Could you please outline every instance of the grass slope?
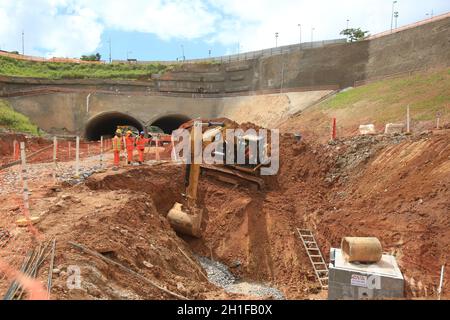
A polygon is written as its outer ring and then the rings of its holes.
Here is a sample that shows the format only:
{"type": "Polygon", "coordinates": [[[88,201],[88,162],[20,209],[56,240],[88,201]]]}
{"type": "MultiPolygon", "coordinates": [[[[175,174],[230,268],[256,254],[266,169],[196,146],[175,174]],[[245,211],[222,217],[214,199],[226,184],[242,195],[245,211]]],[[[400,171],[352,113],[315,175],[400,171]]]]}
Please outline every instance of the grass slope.
{"type": "Polygon", "coordinates": [[[150,78],[151,74],[156,74],[161,73],[171,67],[158,64],[89,64],[63,63],[23,61],[5,57],[0,57],[0,75],[7,76],[44,78],[49,79],[133,79],[150,78]]]}
{"type": "Polygon", "coordinates": [[[31,123],[27,117],[22,114],[16,112],[11,108],[7,102],[0,100],[0,127],[2,127],[11,130],[11,131],[28,133],[32,134],[37,135],[39,134],[38,127],[31,123]]]}
{"type": "Polygon", "coordinates": [[[353,134],[357,131],[360,124],[374,123],[380,131],[388,122],[405,122],[406,108],[409,104],[413,126],[418,130],[432,126],[439,111],[442,115],[442,124],[450,122],[450,69],[443,70],[428,72],[400,78],[383,80],[349,90],[345,92],[338,93],[336,96],[306,110],[301,114],[283,124],[283,129],[290,131],[296,128],[304,128],[321,136],[329,137],[330,122],[331,118],[336,117],[341,134],[353,134]]]}

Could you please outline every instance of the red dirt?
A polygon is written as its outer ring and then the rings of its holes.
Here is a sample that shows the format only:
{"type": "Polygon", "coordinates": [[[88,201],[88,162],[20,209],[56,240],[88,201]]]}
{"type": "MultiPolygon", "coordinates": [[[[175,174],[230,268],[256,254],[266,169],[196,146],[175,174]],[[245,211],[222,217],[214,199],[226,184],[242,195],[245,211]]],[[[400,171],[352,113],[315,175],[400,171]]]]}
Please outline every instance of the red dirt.
{"type": "MultiPolygon", "coordinates": [[[[213,258],[231,266],[233,273],[246,279],[271,283],[283,291],[288,299],[313,298],[320,290],[309,261],[295,231],[298,226],[313,229],[323,254],[327,257],[330,246],[339,247],[343,236],[378,236],[385,251],[395,254],[407,281],[407,297],[434,298],[441,265],[448,261],[450,238],[450,166],[449,129],[427,135],[383,137],[356,137],[325,145],[295,141],[294,137],[288,134],[281,137],[280,171],[276,177],[267,178],[268,189],[256,192],[243,187],[235,187],[203,176],[199,189],[199,205],[204,208],[203,235],[202,239],[178,238],[169,226],[165,216],[174,203],[183,201],[181,194],[184,190],[184,172],[182,166],[167,165],[124,169],[116,173],[108,172],[92,176],[84,186],[64,188],[63,193],[70,196],[67,200],[43,187],[34,207],[35,212],[45,211],[44,218],[37,226],[47,239],[57,236],[58,246],[56,266],[80,265],[87,278],[87,287],[82,290],[66,290],[64,274],[55,280],[54,299],[124,298],[165,299],[170,297],[144,285],[123,272],[70,248],[67,241],[75,241],[107,255],[174,291],[194,299],[215,298],[239,298],[227,294],[203,280],[199,270],[178,251],[177,246],[181,248],[193,259],[192,252],[213,258]],[[144,265],[144,260],[154,266],[149,268],[144,265]]],[[[2,196],[4,211],[0,226],[17,231],[16,241],[0,253],[0,257],[8,259],[17,268],[31,242],[26,230],[11,228],[17,214],[7,196],[2,196]]],[[[6,290],[5,281],[0,281],[0,294],[6,290]]]]}

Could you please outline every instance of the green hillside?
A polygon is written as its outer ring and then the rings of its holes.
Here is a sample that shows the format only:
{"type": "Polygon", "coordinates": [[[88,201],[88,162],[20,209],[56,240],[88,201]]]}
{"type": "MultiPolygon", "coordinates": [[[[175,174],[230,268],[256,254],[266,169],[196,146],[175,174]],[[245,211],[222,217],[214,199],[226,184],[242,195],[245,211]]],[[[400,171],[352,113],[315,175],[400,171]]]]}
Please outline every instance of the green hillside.
{"type": "Polygon", "coordinates": [[[0,99],[0,127],[8,129],[12,131],[28,133],[32,134],[37,135],[39,134],[38,127],[31,123],[27,117],[22,114],[15,112],[9,105],[6,101],[0,99]]]}
{"type": "Polygon", "coordinates": [[[156,74],[164,72],[169,66],[158,64],[85,64],[67,63],[39,62],[23,61],[5,57],[0,57],[0,75],[7,76],[42,78],[51,79],[135,79],[150,78],[151,74],[156,74]]]}
{"type": "Polygon", "coordinates": [[[391,122],[404,122],[406,117],[406,109],[409,104],[413,128],[416,131],[432,128],[435,122],[437,113],[441,114],[441,125],[450,122],[450,68],[391,79],[382,80],[342,92],[327,100],[306,110],[299,115],[285,122],[282,126],[283,130],[290,131],[299,128],[303,128],[317,136],[329,137],[330,123],[331,118],[336,117],[338,125],[338,133],[344,134],[353,134],[357,131],[360,124],[374,123],[378,130],[382,130],[385,124],[391,122]]]}

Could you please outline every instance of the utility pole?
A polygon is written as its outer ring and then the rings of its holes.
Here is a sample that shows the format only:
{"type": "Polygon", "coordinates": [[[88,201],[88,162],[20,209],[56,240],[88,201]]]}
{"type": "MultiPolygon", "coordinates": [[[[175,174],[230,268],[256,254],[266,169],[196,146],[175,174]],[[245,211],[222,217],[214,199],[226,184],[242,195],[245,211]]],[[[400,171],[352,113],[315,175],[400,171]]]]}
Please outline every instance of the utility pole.
{"type": "Polygon", "coordinates": [[[313,35],[314,37],[314,32],[315,28],[313,26],[311,29],[311,47],[313,47],[313,42],[314,40],[313,35]]]}
{"type": "Polygon", "coordinates": [[[395,13],[394,11],[395,25],[395,29],[397,29],[397,22],[399,15],[398,11],[396,11],[395,13]]]}
{"type": "Polygon", "coordinates": [[[22,53],[24,56],[25,52],[25,34],[23,30],[22,32],[22,53]]]}
{"type": "Polygon", "coordinates": [[[181,45],[182,53],[183,61],[187,60],[185,58],[185,56],[184,45],[181,45]]]}
{"type": "Polygon", "coordinates": [[[391,22],[391,34],[393,29],[394,11],[394,7],[397,2],[398,1],[393,1],[392,6],[391,22]]]}
{"type": "Polygon", "coordinates": [[[211,58],[211,54],[212,50],[210,48],[209,50],[209,58],[211,58]]]}
{"type": "Polygon", "coordinates": [[[276,46],[275,46],[277,49],[278,45],[278,40],[279,34],[277,31],[275,34],[276,46]]]}
{"type": "Polygon", "coordinates": [[[349,21],[351,20],[347,19],[346,22],[347,22],[346,29],[349,29],[349,21]]]}

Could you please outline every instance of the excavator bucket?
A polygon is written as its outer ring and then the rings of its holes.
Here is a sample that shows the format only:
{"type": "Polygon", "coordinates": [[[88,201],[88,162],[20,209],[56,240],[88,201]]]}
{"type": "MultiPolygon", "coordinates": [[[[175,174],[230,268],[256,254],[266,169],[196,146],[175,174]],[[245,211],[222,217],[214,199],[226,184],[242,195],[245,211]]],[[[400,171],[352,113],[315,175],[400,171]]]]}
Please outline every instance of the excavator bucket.
{"type": "Polygon", "coordinates": [[[198,208],[191,208],[189,213],[183,211],[183,207],[181,203],[176,203],[169,212],[167,217],[173,229],[179,233],[199,238],[201,237],[201,224],[202,220],[203,210],[198,208]]]}

